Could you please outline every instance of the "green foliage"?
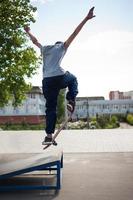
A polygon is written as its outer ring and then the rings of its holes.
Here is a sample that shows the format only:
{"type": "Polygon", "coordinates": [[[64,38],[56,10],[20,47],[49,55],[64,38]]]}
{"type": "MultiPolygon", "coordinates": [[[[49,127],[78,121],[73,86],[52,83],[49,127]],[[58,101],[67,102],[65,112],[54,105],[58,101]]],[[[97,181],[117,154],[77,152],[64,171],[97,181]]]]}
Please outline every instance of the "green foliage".
{"type": "Polygon", "coordinates": [[[106,124],[105,128],[108,129],[116,128],[112,125],[114,124],[109,124],[111,123],[107,124],[106,124]]]}
{"type": "Polygon", "coordinates": [[[101,128],[105,128],[106,126],[109,122],[109,116],[103,116],[105,115],[101,116],[103,115],[99,116],[98,115],[97,121],[99,125],[101,128]]]}
{"type": "Polygon", "coordinates": [[[106,129],[115,128],[119,127],[119,124],[117,116],[113,115],[114,116],[104,115],[100,115],[102,116],[98,116],[97,119],[97,123],[96,127],[99,128],[106,129]]]}
{"type": "Polygon", "coordinates": [[[59,123],[63,121],[65,117],[65,89],[61,90],[60,89],[60,93],[58,97],[57,108],[57,122],[59,123]]]}
{"type": "Polygon", "coordinates": [[[42,124],[32,125],[25,122],[24,122],[20,124],[11,124],[10,122],[3,125],[0,125],[0,128],[3,130],[44,130],[45,127],[44,124],[42,124]]]}
{"type": "Polygon", "coordinates": [[[29,78],[36,73],[36,71],[39,61],[36,53],[33,48],[27,46],[27,37],[24,31],[23,27],[31,22],[35,22],[33,15],[36,10],[36,8],[30,5],[30,0],[4,0],[0,2],[0,108],[7,104],[10,99],[13,99],[13,105],[16,106],[20,104],[24,98],[26,93],[30,89],[30,85],[25,82],[25,78],[29,78]]]}
{"type": "Polygon", "coordinates": [[[98,125],[97,121],[90,121],[89,125],[89,129],[94,129],[99,128],[99,123],[98,125]]]}
{"type": "Polygon", "coordinates": [[[126,114],[118,114],[116,115],[118,120],[120,121],[118,122],[126,122],[126,114]]]}
{"type": "MultiPolygon", "coordinates": [[[[113,115],[115,116],[103,115],[98,115],[97,117],[93,117],[89,119],[89,129],[110,129],[119,127],[119,124],[117,116],[113,115]]],[[[71,129],[88,129],[88,123],[80,120],[76,122],[74,122],[68,123],[68,128],[71,129]]]]}
{"type": "Polygon", "coordinates": [[[127,122],[131,125],[133,125],[133,114],[128,114],[127,117],[127,122]]]}
{"type": "Polygon", "coordinates": [[[87,127],[87,122],[81,121],[83,120],[78,120],[78,121],[73,123],[71,122],[68,123],[68,129],[86,129],[87,127]]]}
{"type": "Polygon", "coordinates": [[[111,116],[110,122],[115,124],[115,122],[116,124],[118,120],[116,116],[112,115],[114,116],[111,116]]]}

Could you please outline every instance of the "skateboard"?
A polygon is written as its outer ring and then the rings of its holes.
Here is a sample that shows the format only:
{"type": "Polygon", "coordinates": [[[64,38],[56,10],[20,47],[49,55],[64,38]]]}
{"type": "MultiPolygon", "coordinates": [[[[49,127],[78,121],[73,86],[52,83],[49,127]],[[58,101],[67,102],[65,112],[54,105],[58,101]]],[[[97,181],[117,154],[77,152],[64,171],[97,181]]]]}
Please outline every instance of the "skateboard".
{"type": "Polygon", "coordinates": [[[72,117],[72,113],[70,113],[66,120],[65,120],[59,129],[57,130],[52,139],[52,142],[51,143],[44,146],[43,150],[44,150],[51,146],[52,145],[55,145],[53,144],[54,142],[54,141],[63,128],[64,128],[71,119],[72,117]]]}

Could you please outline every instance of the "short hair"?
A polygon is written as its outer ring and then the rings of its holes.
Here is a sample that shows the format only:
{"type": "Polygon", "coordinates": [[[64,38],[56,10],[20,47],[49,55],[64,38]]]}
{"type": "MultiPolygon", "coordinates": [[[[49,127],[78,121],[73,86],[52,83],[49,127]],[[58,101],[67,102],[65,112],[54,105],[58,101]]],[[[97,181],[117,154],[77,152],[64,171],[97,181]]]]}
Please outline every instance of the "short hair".
{"type": "Polygon", "coordinates": [[[59,44],[63,42],[60,41],[58,41],[54,44],[59,44]]]}

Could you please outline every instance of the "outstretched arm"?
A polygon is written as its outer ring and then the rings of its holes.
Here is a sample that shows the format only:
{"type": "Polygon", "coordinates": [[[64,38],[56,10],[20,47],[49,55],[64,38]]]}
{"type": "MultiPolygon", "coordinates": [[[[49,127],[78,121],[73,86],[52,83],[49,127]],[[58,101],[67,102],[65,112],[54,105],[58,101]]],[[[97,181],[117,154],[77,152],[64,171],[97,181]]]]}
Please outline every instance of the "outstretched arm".
{"type": "Polygon", "coordinates": [[[65,48],[67,49],[72,42],[80,31],[86,22],[91,19],[95,17],[95,15],[93,15],[94,7],[92,7],[89,11],[89,13],[87,15],[77,27],[74,31],[64,43],[65,48]]]}
{"type": "Polygon", "coordinates": [[[30,29],[27,25],[24,29],[29,36],[31,40],[37,47],[41,48],[41,44],[40,44],[35,36],[33,36],[33,35],[30,31],[30,29]]]}

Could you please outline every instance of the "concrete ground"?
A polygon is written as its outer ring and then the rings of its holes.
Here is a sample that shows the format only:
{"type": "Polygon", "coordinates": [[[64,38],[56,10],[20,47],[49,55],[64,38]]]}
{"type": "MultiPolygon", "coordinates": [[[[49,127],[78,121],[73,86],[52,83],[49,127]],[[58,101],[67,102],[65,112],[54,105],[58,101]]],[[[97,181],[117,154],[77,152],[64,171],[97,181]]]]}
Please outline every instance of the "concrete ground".
{"type": "Polygon", "coordinates": [[[64,154],[64,163],[62,184],[62,188],[57,194],[53,191],[28,191],[0,193],[0,199],[3,200],[19,200],[17,199],[24,200],[53,200],[51,199],[60,200],[75,200],[73,199],[80,200],[132,200],[133,196],[133,153],[87,153],[83,154],[64,154]]]}
{"type": "MultiPolygon", "coordinates": [[[[62,133],[66,135],[60,135],[58,142],[64,142],[64,160],[64,166],[62,172],[62,186],[61,190],[57,193],[54,191],[30,191],[6,192],[0,193],[0,200],[19,200],[53,200],[95,200],[132,200],[133,196],[133,134],[132,130],[128,131],[129,130],[115,131],[107,131],[98,133],[94,131],[95,132],[85,132],[85,136],[75,131],[74,136],[71,132],[70,135],[62,133]],[[78,140],[74,144],[74,138],[78,140]],[[78,139],[76,134],[80,134],[79,135],[78,139]],[[91,148],[88,148],[90,144],[91,148]]],[[[34,136],[33,143],[36,141],[36,143],[40,142],[42,135],[34,136]]],[[[41,181],[37,178],[35,182],[41,181]]],[[[23,180],[27,183],[27,179],[23,180]]],[[[28,148],[28,145],[24,148],[28,148]]],[[[41,180],[43,182],[45,180],[41,180]]]]}

